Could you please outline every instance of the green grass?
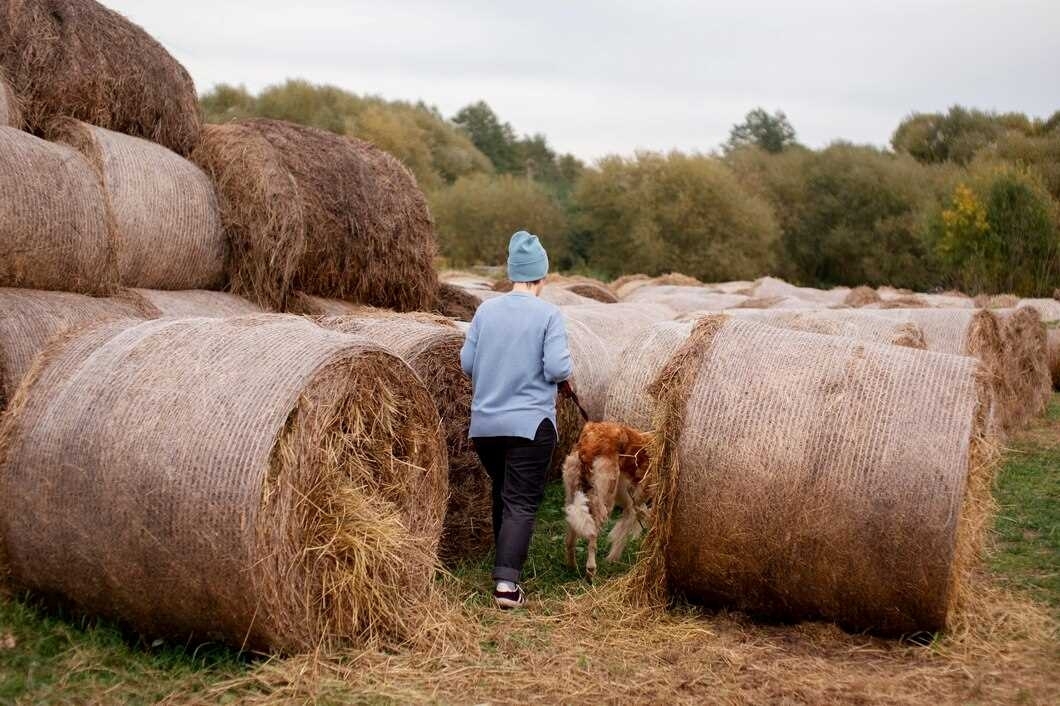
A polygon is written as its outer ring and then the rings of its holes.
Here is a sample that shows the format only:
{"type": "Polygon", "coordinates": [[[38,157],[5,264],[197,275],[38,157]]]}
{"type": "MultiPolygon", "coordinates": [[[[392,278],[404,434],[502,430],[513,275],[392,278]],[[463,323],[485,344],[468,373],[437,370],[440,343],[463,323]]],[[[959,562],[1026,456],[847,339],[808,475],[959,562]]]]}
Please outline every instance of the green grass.
{"type": "Polygon", "coordinates": [[[1044,423],[1019,438],[1007,452],[995,495],[999,506],[995,526],[997,545],[990,562],[992,570],[1007,582],[1028,592],[1042,602],[1050,605],[1055,615],[1060,616],[1060,394],[1053,397],[1044,423]]]}
{"type": "MultiPolygon", "coordinates": [[[[199,694],[215,683],[245,673],[248,661],[232,650],[210,645],[143,644],[105,621],[85,620],[44,608],[32,598],[0,598],[0,704],[109,703],[151,703],[171,693],[199,694]]],[[[999,504],[996,547],[990,559],[991,569],[1005,581],[1050,606],[1060,617],[1060,395],[1054,395],[1046,421],[1012,443],[1005,457],[996,492],[999,504]]],[[[584,591],[587,585],[581,572],[566,568],[563,555],[564,523],[561,486],[553,483],[547,490],[525,572],[526,587],[539,599],[584,591]]],[[[455,577],[477,590],[475,602],[488,606],[490,587],[490,562],[486,559],[455,568],[455,577]]],[[[631,546],[619,564],[600,563],[599,583],[626,570],[636,547],[631,546]]],[[[548,635],[526,632],[525,640],[548,649],[548,635]]],[[[584,567],[584,542],[579,542],[579,567],[584,567]]],[[[489,621],[491,613],[483,610],[484,621],[489,621]]]]}

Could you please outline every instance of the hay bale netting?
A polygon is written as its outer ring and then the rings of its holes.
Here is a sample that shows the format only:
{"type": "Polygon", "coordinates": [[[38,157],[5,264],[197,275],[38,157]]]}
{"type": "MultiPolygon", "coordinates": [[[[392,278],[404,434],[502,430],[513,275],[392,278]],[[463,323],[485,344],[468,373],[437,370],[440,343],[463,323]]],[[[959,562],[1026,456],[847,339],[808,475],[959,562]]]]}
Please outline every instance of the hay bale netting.
{"type": "Polygon", "coordinates": [[[46,129],[48,139],[76,148],[95,168],[103,185],[105,202],[113,229],[111,242],[116,252],[119,279],[124,286],[158,289],[217,289],[224,285],[228,245],[222,229],[217,197],[213,185],[203,171],[184,158],[157,144],[67,118],[50,121],[46,129]]]}
{"type": "Polygon", "coordinates": [[[1019,428],[1042,413],[1048,405],[1052,391],[1052,382],[1049,366],[1047,334],[1038,309],[1030,307],[994,310],[1000,321],[1002,338],[1009,375],[1009,388],[1014,399],[1012,407],[1014,418],[1010,420],[1010,428],[1019,428]]]}
{"type": "Polygon", "coordinates": [[[1049,326],[1060,325],[1060,302],[1054,299],[1040,298],[1035,299],[1021,299],[1017,305],[1019,307],[1030,307],[1037,310],[1041,318],[1042,322],[1049,326]]]}
{"type": "Polygon", "coordinates": [[[914,295],[910,294],[898,294],[894,296],[885,296],[884,300],[900,308],[909,308],[908,302],[921,302],[917,306],[926,306],[942,308],[972,309],[977,308],[973,299],[959,292],[950,292],[950,293],[914,295]]]}
{"type": "Polygon", "coordinates": [[[149,311],[155,309],[157,317],[174,318],[192,318],[196,317],[219,318],[242,316],[259,313],[263,313],[261,309],[246,299],[230,293],[201,290],[169,291],[164,290],[135,289],[126,291],[127,295],[141,297],[149,311]]]}
{"type": "Polygon", "coordinates": [[[614,365],[614,371],[607,392],[604,415],[605,419],[643,430],[652,429],[654,403],[648,392],[649,385],[665,364],[688,337],[694,325],[688,321],[664,321],[656,323],[623,348],[614,365]]]}
{"type": "Polygon", "coordinates": [[[65,115],[119,132],[151,140],[183,155],[189,154],[197,142],[201,128],[201,113],[194,85],[187,71],[151,36],[119,14],[91,0],[9,0],[0,6],[0,63],[22,105],[23,118],[30,130],[41,131],[52,117],[65,115]]]}
{"type": "Polygon", "coordinates": [[[435,234],[427,203],[412,174],[392,156],[363,141],[350,139],[322,130],[274,120],[252,119],[204,127],[202,139],[191,158],[213,177],[220,200],[223,223],[231,245],[230,285],[233,292],[245,296],[267,309],[284,310],[293,291],[404,311],[430,310],[437,292],[437,276],[433,266],[435,234]]]}
{"type": "Polygon", "coordinates": [[[928,351],[972,357],[979,360],[993,388],[995,423],[1006,429],[1011,426],[1011,420],[1019,416],[1012,391],[1011,370],[1008,364],[999,319],[992,313],[985,310],[916,308],[912,309],[886,309],[874,310],[871,314],[897,321],[914,323],[921,328],[928,351]]]}
{"type": "Polygon", "coordinates": [[[679,313],[704,310],[718,311],[739,306],[749,300],[745,295],[716,293],[699,286],[695,287],[677,285],[644,286],[629,294],[623,301],[631,303],[654,303],[664,305],[679,313]]]}
{"type": "Polygon", "coordinates": [[[737,309],[726,313],[745,320],[751,320],[786,329],[846,337],[861,340],[926,350],[927,346],[923,330],[916,323],[909,321],[898,321],[863,311],[822,309],[808,310],[771,310],[737,309]]]}
{"type": "Polygon", "coordinates": [[[322,644],[400,639],[419,627],[432,581],[447,488],[437,412],[424,386],[406,364],[365,339],[327,331],[296,317],[262,315],[235,319],[195,319],[103,324],[46,352],[10,407],[0,431],[0,524],[13,586],[66,600],[81,610],[119,620],[147,636],[220,640],[240,648],[277,651],[312,650],[322,644]]]}
{"type": "Polygon", "coordinates": [[[461,287],[443,282],[439,285],[433,309],[446,316],[463,321],[471,321],[481,300],[461,287]]]}
{"type": "Polygon", "coordinates": [[[1014,295],[1008,294],[1004,294],[990,295],[982,294],[973,298],[973,303],[976,308],[1001,309],[1016,308],[1020,303],[1020,298],[1014,295]]]}
{"type": "Polygon", "coordinates": [[[433,398],[440,417],[448,454],[449,468],[449,497],[439,551],[441,558],[447,562],[482,558],[492,547],[491,484],[468,437],[472,389],[470,379],[463,373],[460,362],[460,352],[465,335],[454,326],[439,322],[428,322],[407,314],[380,314],[373,316],[323,317],[316,322],[325,328],[364,336],[403,359],[421,378],[433,398]]]}
{"type": "Polygon", "coordinates": [[[2,68],[0,68],[0,126],[18,128],[22,128],[22,123],[21,112],[18,100],[5,78],[2,68]]]}
{"type": "Polygon", "coordinates": [[[701,321],[653,384],[659,430],[654,469],[659,481],[655,521],[636,575],[645,591],[674,593],[699,604],[730,607],[780,620],[826,619],[854,629],[894,635],[946,627],[974,564],[988,519],[994,454],[984,431],[992,394],[978,363],[973,359],[782,329],[717,315],[701,321]]]}
{"type": "Polygon", "coordinates": [[[116,319],[156,318],[158,312],[137,297],[96,298],[74,293],[0,288],[0,410],[12,399],[19,384],[29,370],[34,359],[52,339],[72,328],[78,328],[88,323],[116,319]]]}
{"type": "Polygon", "coordinates": [[[92,166],[77,152],[67,146],[49,143],[14,128],[0,126],[0,282],[0,286],[104,294],[116,291],[118,284],[111,235],[102,187],[92,166]]]}
{"type": "MultiPolygon", "coordinates": [[[[642,336],[656,321],[672,319],[673,311],[662,305],[625,303],[603,306],[595,303],[587,306],[561,306],[573,365],[571,382],[591,421],[607,420],[605,413],[608,391],[620,354],[625,347],[642,336]]],[[[564,459],[580,435],[584,422],[576,405],[568,399],[561,397],[557,401],[557,429],[559,441],[553,456],[553,474],[559,474],[564,459]]]]}

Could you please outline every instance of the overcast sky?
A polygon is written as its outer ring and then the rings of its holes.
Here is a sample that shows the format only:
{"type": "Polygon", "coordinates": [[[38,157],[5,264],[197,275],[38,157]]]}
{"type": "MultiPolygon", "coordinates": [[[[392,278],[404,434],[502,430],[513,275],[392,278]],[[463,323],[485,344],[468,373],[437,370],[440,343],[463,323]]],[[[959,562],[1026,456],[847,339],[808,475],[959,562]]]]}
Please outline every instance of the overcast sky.
{"type": "Polygon", "coordinates": [[[898,122],[911,111],[939,111],[953,104],[1047,116],[1060,107],[1060,0],[940,0],[737,2],[549,0],[522,2],[470,0],[464,2],[377,0],[373,2],[258,0],[102,0],[151,32],[190,71],[201,93],[222,82],[245,85],[253,91],[293,76],[393,99],[424,100],[450,117],[462,106],[483,98],[520,133],[544,133],[554,148],[587,159],[644,148],[710,151],[726,139],[730,127],[755,106],[785,110],[803,143],[817,147],[838,139],[885,145],[898,122]]]}

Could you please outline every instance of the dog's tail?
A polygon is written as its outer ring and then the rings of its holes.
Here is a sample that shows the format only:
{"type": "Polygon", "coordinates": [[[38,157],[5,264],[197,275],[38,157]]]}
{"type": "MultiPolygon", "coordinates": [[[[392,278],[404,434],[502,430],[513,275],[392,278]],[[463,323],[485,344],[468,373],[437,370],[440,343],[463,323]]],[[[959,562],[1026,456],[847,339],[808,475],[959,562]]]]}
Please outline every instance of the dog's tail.
{"type": "Polygon", "coordinates": [[[596,526],[589,509],[589,498],[582,490],[577,490],[571,502],[564,507],[567,522],[575,534],[583,538],[588,538],[596,534],[596,526]]]}

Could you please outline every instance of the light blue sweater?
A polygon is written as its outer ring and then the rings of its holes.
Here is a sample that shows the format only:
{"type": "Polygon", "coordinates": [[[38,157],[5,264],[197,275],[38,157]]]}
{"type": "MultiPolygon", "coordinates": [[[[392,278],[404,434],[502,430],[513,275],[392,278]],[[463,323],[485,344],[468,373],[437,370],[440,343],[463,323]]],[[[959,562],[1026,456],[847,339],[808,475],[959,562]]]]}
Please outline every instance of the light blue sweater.
{"type": "Polygon", "coordinates": [[[526,292],[513,292],[484,302],[479,306],[469,328],[461,353],[462,369],[472,378],[473,392],[470,437],[512,436],[533,439],[542,420],[548,418],[555,427],[557,384],[571,376],[572,366],[563,317],[557,307],[526,292]]]}

